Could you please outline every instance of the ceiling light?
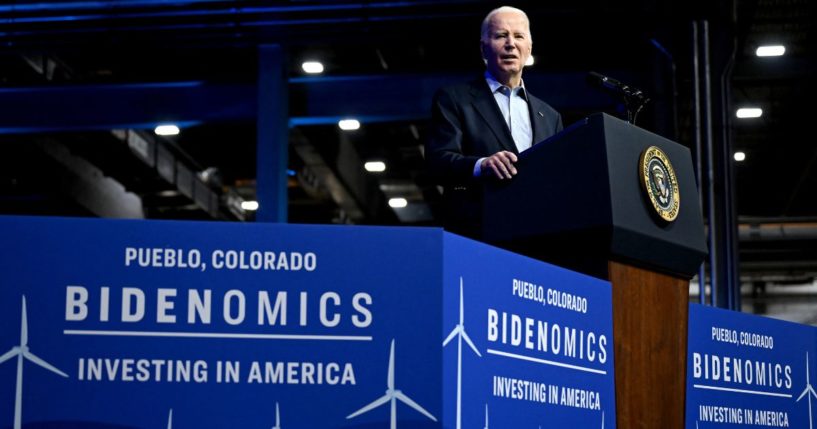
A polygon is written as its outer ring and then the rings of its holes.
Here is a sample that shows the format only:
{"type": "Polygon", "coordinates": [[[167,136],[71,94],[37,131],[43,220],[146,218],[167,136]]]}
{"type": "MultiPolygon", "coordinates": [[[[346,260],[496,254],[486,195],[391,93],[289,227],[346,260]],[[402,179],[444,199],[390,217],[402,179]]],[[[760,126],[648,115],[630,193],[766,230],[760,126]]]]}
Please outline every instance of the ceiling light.
{"type": "Polygon", "coordinates": [[[256,201],[242,201],[241,204],[241,208],[246,211],[254,211],[258,210],[260,204],[256,201]]]}
{"type": "Polygon", "coordinates": [[[302,63],[302,67],[303,71],[309,74],[319,74],[324,71],[324,67],[322,63],[317,61],[306,61],[302,63]]]}
{"type": "Polygon", "coordinates": [[[163,124],[156,127],[154,131],[156,135],[166,136],[175,135],[179,134],[180,130],[177,125],[167,124],[163,124]]]}
{"type": "Polygon", "coordinates": [[[534,56],[530,55],[527,59],[525,63],[525,66],[531,66],[534,64],[535,60],[534,61],[534,56]]]}
{"type": "Polygon", "coordinates": [[[371,172],[382,172],[386,170],[386,165],[384,162],[380,161],[369,161],[364,164],[364,167],[366,171],[371,172]]]}
{"type": "Polygon", "coordinates": [[[390,198],[388,203],[390,207],[395,208],[403,208],[407,206],[407,200],[404,198],[390,198]]]}
{"type": "Polygon", "coordinates": [[[740,162],[744,161],[746,158],[746,154],[743,152],[739,151],[734,153],[734,160],[740,162]]]}
{"type": "Polygon", "coordinates": [[[756,51],[756,55],[759,57],[767,57],[780,56],[784,55],[785,51],[785,46],[781,45],[769,45],[767,46],[759,46],[756,51]]]}
{"type": "Polygon", "coordinates": [[[356,130],[360,128],[360,123],[358,120],[354,119],[343,119],[338,122],[338,125],[341,130],[356,130]]]}
{"type": "Polygon", "coordinates": [[[761,108],[752,107],[750,108],[739,108],[736,112],[736,116],[743,119],[748,118],[757,118],[763,115],[763,111],[761,108]]]}

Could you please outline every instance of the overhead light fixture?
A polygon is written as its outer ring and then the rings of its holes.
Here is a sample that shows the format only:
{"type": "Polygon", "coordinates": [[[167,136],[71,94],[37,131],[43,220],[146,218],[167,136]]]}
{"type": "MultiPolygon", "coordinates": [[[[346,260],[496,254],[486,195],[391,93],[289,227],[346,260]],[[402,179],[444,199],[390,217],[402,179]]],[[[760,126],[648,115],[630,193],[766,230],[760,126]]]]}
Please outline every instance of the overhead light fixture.
{"type": "Polygon", "coordinates": [[[306,61],[302,63],[302,68],[305,73],[312,74],[319,74],[324,71],[324,67],[322,63],[318,61],[306,61]]]}
{"type": "Polygon", "coordinates": [[[177,125],[169,124],[163,124],[157,126],[154,130],[155,134],[163,136],[178,135],[180,131],[177,125]]]}
{"type": "Polygon", "coordinates": [[[750,118],[757,118],[762,116],[763,112],[762,108],[751,107],[747,108],[739,108],[736,112],[737,118],[745,119],[750,118]]]}
{"type": "Polygon", "coordinates": [[[768,57],[781,56],[785,54],[785,46],[781,45],[768,45],[764,46],[759,46],[756,50],[756,55],[759,57],[768,57]]]}
{"type": "Polygon", "coordinates": [[[734,159],[735,161],[740,162],[744,161],[746,159],[746,155],[744,152],[740,151],[734,153],[734,159]]]}
{"type": "Polygon", "coordinates": [[[403,208],[407,206],[407,200],[404,198],[390,198],[388,202],[389,206],[393,208],[403,208]]]}
{"type": "Polygon", "coordinates": [[[347,131],[356,130],[360,128],[360,123],[358,120],[354,119],[343,119],[338,122],[339,129],[347,131]]]}
{"type": "Polygon", "coordinates": [[[384,162],[380,161],[369,161],[364,164],[364,167],[366,171],[371,172],[382,172],[386,170],[386,165],[384,162]]]}
{"type": "Polygon", "coordinates": [[[243,201],[241,202],[241,206],[242,210],[249,211],[254,211],[258,210],[260,204],[256,201],[249,200],[251,201],[243,201]]]}
{"type": "Polygon", "coordinates": [[[531,66],[534,64],[535,60],[533,55],[530,55],[527,59],[525,63],[525,66],[531,66]]]}

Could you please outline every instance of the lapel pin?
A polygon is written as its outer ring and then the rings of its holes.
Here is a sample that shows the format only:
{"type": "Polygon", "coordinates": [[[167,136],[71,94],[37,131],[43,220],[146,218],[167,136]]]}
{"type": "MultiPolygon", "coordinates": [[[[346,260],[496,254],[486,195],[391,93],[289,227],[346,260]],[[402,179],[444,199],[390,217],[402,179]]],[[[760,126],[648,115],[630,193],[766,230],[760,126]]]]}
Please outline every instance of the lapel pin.
{"type": "Polygon", "coordinates": [[[540,117],[544,117],[544,116],[543,112],[539,111],[540,112],[537,112],[540,117]]]}

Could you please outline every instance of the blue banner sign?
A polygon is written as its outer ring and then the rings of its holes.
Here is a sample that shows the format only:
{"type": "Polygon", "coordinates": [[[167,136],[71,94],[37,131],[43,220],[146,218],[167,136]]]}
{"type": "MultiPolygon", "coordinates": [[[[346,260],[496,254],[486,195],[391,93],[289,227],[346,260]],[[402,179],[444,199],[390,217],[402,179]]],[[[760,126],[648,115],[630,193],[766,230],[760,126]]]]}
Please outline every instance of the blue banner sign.
{"type": "Polygon", "coordinates": [[[583,428],[615,428],[615,403],[611,289],[609,283],[452,235],[446,234],[444,258],[443,307],[444,363],[443,403],[445,411],[454,410],[444,423],[445,428],[489,428],[489,422],[497,427],[563,428],[572,425],[583,428]],[[479,414],[484,409],[484,420],[479,414]]]}
{"type": "Polygon", "coordinates": [[[723,427],[778,428],[814,428],[814,419],[812,408],[817,398],[811,379],[815,377],[815,355],[817,351],[817,331],[812,327],[694,304],[690,304],[688,335],[686,425],[687,429],[699,429],[723,427]]]}
{"type": "Polygon", "coordinates": [[[615,427],[611,291],[608,283],[429,228],[388,228],[0,217],[0,308],[0,427],[11,428],[332,428],[615,427]]]}

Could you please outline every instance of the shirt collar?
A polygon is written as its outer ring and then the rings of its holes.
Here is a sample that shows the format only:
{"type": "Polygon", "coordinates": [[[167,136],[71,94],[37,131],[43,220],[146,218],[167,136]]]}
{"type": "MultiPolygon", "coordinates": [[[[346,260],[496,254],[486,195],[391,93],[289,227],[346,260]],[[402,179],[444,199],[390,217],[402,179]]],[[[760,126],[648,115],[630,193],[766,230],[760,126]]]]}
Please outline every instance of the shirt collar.
{"type": "MultiPolygon", "coordinates": [[[[487,83],[492,93],[496,93],[499,89],[505,86],[497,81],[491,74],[488,70],[486,70],[484,76],[487,83]]],[[[519,88],[518,93],[523,99],[527,100],[527,92],[523,80],[521,80],[519,88]]]]}

